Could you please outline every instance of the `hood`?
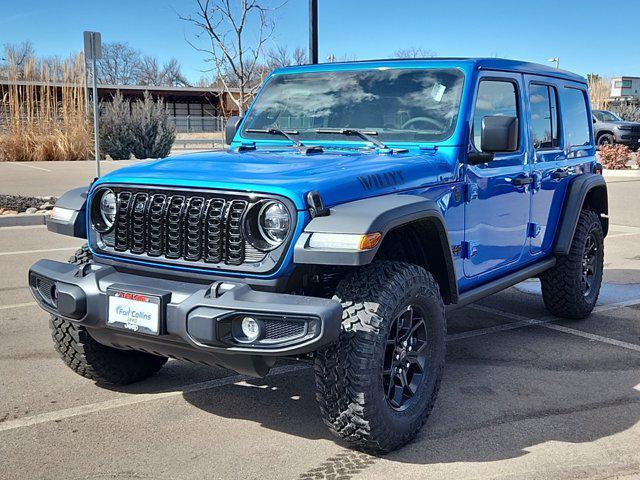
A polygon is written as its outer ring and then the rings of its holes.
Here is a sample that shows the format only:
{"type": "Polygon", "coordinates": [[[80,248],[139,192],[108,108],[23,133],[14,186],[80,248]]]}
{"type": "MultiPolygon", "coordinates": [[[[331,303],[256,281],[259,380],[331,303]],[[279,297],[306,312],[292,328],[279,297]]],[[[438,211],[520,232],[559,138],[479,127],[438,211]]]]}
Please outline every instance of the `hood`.
{"type": "Polygon", "coordinates": [[[613,128],[622,126],[639,127],[640,127],[640,122],[618,121],[614,121],[610,122],[597,122],[601,129],[602,128],[613,128]]]}
{"type": "Polygon", "coordinates": [[[314,189],[319,192],[326,206],[330,206],[361,198],[420,187],[438,181],[446,181],[452,178],[454,152],[448,147],[448,154],[441,150],[414,151],[400,154],[387,154],[364,150],[327,152],[316,154],[305,155],[292,148],[264,149],[242,152],[221,151],[182,155],[123,168],[101,177],[95,185],[106,183],[120,183],[180,187],[191,187],[245,191],[281,195],[290,198],[299,210],[306,209],[306,194],[314,189]]]}

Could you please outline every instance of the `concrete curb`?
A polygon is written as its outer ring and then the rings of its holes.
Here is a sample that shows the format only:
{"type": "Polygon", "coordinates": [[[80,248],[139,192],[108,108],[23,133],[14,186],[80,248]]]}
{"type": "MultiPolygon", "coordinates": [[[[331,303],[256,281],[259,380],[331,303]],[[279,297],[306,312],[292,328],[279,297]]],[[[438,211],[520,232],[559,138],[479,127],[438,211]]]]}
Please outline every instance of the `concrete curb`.
{"type": "Polygon", "coordinates": [[[640,169],[616,170],[612,170],[604,169],[603,174],[606,177],[612,177],[610,178],[619,177],[624,177],[631,178],[640,177],[640,169]]]}
{"type": "Polygon", "coordinates": [[[4,215],[0,216],[0,228],[4,227],[25,226],[45,225],[46,221],[47,215],[41,214],[31,214],[27,215],[4,215]]]}

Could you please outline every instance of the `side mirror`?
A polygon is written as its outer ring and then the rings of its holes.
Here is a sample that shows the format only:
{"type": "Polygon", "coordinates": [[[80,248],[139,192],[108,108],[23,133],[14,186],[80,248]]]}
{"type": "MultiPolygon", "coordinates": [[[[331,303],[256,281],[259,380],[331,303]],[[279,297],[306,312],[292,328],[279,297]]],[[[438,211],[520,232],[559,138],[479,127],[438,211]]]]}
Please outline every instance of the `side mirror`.
{"type": "Polygon", "coordinates": [[[495,153],[517,152],[518,148],[518,141],[519,123],[517,117],[503,116],[487,116],[482,119],[481,142],[481,152],[474,152],[469,154],[469,163],[473,165],[484,163],[492,161],[495,153]]]}
{"type": "Polygon", "coordinates": [[[239,125],[243,117],[237,116],[231,116],[228,120],[226,124],[225,131],[225,143],[230,146],[236,134],[239,125]]]}

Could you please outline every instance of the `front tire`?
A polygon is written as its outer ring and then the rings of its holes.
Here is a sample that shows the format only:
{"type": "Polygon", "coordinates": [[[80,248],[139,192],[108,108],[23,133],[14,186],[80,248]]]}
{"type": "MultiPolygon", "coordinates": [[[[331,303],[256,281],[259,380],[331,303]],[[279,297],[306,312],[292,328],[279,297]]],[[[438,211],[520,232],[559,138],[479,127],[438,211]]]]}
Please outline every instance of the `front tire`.
{"type": "MultiPolygon", "coordinates": [[[[55,349],[67,366],[80,375],[105,385],[124,385],[145,379],[156,373],[166,362],[168,358],[136,351],[115,349],[96,342],[90,335],[86,328],[74,324],[58,317],[52,316],[50,322],[55,349]]],[[[69,263],[83,265],[92,261],[92,255],[86,245],[81,248],[69,259],[69,263]]]]}
{"type": "Polygon", "coordinates": [[[342,281],[338,286],[335,297],[343,306],[342,332],[338,341],[317,353],[315,365],[317,398],[324,421],[334,434],[356,447],[368,452],[385,453],[398,448],[413,439],[426,420],[434,405],[441,381],[445,361],[446,339],[446,323],[443,303],[438,286],[430,273],[420,267],[406,263],[385,261],[372,264],[359,270],[342,281]]]}
{"type": "Polygon", "coordinates": [[[604,248],[604,237],[601,223],[598,214],[590,210],[582,210],[568,255],[559,257],[555,266],[540,276],[543,300],[548,310],[555,316],[570,319],[582,319],[590,315],[595,307],[600,291],[603,272],[604,248]]]}
{"type": "Polygon", "coordinates": [[[609,134],[603,134],[598,137],[597,144],[598,147],[601,147],[615,144],[615,138],[613,135],[609,134]]]}

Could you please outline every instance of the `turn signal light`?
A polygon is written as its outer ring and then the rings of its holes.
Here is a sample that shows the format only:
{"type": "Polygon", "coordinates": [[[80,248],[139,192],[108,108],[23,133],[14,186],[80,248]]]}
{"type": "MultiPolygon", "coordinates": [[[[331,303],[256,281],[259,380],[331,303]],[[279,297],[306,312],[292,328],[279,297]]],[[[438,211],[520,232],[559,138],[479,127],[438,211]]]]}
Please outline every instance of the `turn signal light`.
{"type": "Polygon", "coordinates": [[[382,234],[378,232],[366,234],[349,234],[327,233],[316,233],[312,233],[309,243],[309,248],[318,248],[342,250],[350,250],[361,251],[373,249],[379,244],[382,238],[382,234]]]}

